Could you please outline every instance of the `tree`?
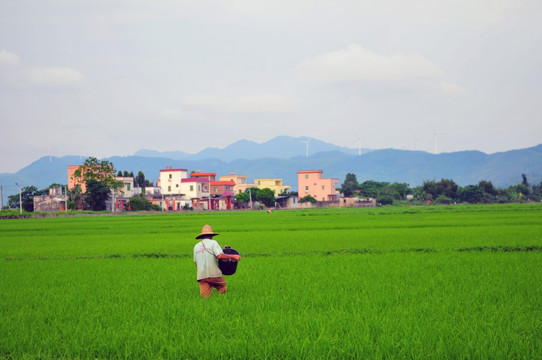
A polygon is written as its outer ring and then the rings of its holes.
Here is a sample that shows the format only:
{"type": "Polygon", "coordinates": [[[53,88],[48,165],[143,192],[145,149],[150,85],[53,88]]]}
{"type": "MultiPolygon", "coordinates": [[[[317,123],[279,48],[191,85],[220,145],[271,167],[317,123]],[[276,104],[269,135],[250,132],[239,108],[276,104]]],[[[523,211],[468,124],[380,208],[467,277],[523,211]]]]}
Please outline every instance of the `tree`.
{"type": "Polygon", "coordinates": [[[358,181],[357,183],[356,175],[352,173],[347,173],[345,179],[345,180],[341,186],[341,192],[347,197],[351,196],[353,194],[354,190],[357,190],[358,186],[358,181]]]}
{"type": "Polygon", "coordinates": [[[255,195],[256,200],[268,207],[273,207],[275,203],[275,198],[274,193],[271,189],[267,188],[263,188],[265,189],[258,189],[257,193],[256,197],[255,195]]]}
{"type": "Polygon", "coordinates": [[[114,167],[112,163],[106,160],[100,161],[93,157],[89,157],[79,169],[74,172],[73,179],[80,183],[85,183],[89,180],[95,180],[116,191],[123,188],[124,184],[120,181],[117,181],[115,177],[114,167]]]}
{"type": "Polygon", "coordinates": [[[134,184],[136,187],[143,188],[146,186],[148,181],[145,178],[145,176],[143,172],[141,171],[139,171],[137,176],[134,179],[134,184]]]}
{"type": "Polygon", "coordinates": [[[433,203],[437,205],[447,205],[451,204],[453,200],[450,198],[446,196],[441,194],[435,199],[433,203]]]}
{"type": "Polygon", "coordinates": [[[459,187],[453,180],[449,179],[442,179],[438,182],[432,181],[424,181],[423,186],[424,193],[431,194],[432,198],[435,199],[442,195],[453,200],[457,198],[457,191],[459,187]]]}
{"type": "Polygon", "coordinates": [[[74,188],[70,189],[67,190],[68,202],[68,208],[73,209],[71,210],[82,209],[83,207],[83,196],[82,192],[81,187],[80,185],[76,185],[74,188]]]}
{"type": "Polygon", "coordinates": [[[302,203],[307,202],[316,203],[317,201],[316,199],[309,194],[309,195],[304,196],[304,197],[299,199],[299,202],[302,203]]]}
{"type": "Polygon", "coordinates": [[[244,193],[240,193],[235,195],[235,198],[238,204],[239,204],[243,207],[246,207],[246,204],[248,204],[250,200],[250,196],[248,192],[247,194],[246,192],[244,193]]]}
{"type": "Polygon", "coordinates": [[[20,206],[19,197],[21,197],[22,209],[27,212],[34,212],[33,197],[37,195],[42,195],[43,193],[47,193],[48,190],[43,190],[39,191],[35,186],[26,186],[21,189],[21,196],[19,196],[19,193],[12,195],[8,196],[8,208],[19,208],[20,206]]]}
{"type": "Polygon", "coordinates": [[[364,182],[358,186],[358,187],[360,191],[360,197],[364,197],[377,198],[378,196],[381,192],[383,188],[389,184],[388,182],[379,182],[370,180],[364,182]]]}
{"type": "Polygon", "coordinates": [[[467,202],[473,204],[482,202],[484,199],[484,193],[483,188],[478,185],[469,185],[460,189],[458,192],[458,196],[460,201],[463,202],[467,202]]]}
{"type": "Polygon", "coordinates": [[[394,182],[396,183],[391,184],[386,187],[390,189],[390,195],[393,194],[395,199],[399,200],[404,199],[405,199],[407,194],[411,194],[412,190],[409,188],[409,184],[405,183],[400,183],[394,182]]]}
{"type": "Polygon", "coordinates": [[[110,188],[103,182],[93,179],[89,179],[86,183],[86,191],[84,199],[86,206],[93,211],[101,211],[106,210],[106,202],[109,197],[110,193],[110,188]]]}
{"type": "Polygon", "coordinates": [[[542,180],[539,185],[532,185],[531,190],[531,198],[536,201],[538,201],[542,200],[542,180]]]}
{"type": "Polygon", "coordinates": [[[521,175],[522,177],[522,185],[523,185],[527,187],[529,187],[529,183],[528,183],[526,175],[522,173],[521,175]]]}
{"type": "Polygon", "coordinates": [[[491,181],[481,180],[478,185],[478,186],[482,188],[482,189],[485,193],[493,196],[497,195],[497,191],[491,181]]]}
{"type": "Polygon", "coordinates": [[[392,196],[383,194],[385,195],[381,195],[376,198],[377,203],[381,204],[382,205],[393,205],[394,199],[392,196]]]}

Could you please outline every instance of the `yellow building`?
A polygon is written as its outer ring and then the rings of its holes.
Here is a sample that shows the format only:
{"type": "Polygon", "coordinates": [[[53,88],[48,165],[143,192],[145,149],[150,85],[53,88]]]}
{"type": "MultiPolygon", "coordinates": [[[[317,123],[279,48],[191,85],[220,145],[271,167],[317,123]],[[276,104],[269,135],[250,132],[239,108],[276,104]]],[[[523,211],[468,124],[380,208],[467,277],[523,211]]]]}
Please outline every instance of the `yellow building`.
{"type": "Polygon", "coordinates": [[[269,188],[270,189],[274,192],[276,196],[291,189],[291,186],[282,184],[283,179],[271,178],[263,178],[259,179],[254,179],[254,181],[256,185],[259,189],[269,188]]]}
{"type": "Polygon", "coordinates": [[[247,188],[257,187],[258,186],[254,183],[248,183],[247,180],[247,176],[245,175],[239,175],[232,173],[229,174],[225,176],[220,176],[219,179],[221,181],[234,181],[235,185],[233,189],[233,194],[245,193],[247,188]]]}

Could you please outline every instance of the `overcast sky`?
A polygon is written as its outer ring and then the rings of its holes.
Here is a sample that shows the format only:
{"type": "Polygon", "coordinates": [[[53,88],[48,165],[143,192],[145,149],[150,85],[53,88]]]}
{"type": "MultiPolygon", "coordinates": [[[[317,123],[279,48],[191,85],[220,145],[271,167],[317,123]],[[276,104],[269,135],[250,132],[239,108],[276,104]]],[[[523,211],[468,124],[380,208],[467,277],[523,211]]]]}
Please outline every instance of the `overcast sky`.
{"type": "Polygon", "coordinates": [[[542,143],[542,1],[472,0],[405,0],[264,1],[244,0],[214,1],[150,0],[146,1],[0,0],[0,173],[17,171],[43,156],[76,155],[102,157],[131,154],[140,149],[195,153],[209,146],[224,147],[242,138],[262,143],[280,135],[312,137],[341,146],[356,148],[360,138],[363,148],[390,148],[445,152],[474,149],[489,153],[528,147],[542,143]]]}

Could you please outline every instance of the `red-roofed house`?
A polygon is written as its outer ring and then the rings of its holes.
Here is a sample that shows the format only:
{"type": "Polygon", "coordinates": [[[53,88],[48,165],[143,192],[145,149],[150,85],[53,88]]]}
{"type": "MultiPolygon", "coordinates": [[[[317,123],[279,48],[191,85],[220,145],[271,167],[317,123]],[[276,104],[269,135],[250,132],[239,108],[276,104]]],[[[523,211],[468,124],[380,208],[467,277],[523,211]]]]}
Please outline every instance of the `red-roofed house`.
{"type": "Polygon", "coordinates": [[[210,185],[211,187],[211,196],[213,200],[212,209],[221,209],[221,200],[223,199],[225,209],[232,209],[232,196],[234,195],[233,190],[235,183],[234,181],[211,181],[210,185]]]}
{"type": "Polygon", "coordinates": [[[198,170],[190,173],[190,177],[195,178],[204,178],[209,180],[210,181],[215,181],[216,177],[216,173],[208,172],[202,172],[199,170],[198,170]]]}

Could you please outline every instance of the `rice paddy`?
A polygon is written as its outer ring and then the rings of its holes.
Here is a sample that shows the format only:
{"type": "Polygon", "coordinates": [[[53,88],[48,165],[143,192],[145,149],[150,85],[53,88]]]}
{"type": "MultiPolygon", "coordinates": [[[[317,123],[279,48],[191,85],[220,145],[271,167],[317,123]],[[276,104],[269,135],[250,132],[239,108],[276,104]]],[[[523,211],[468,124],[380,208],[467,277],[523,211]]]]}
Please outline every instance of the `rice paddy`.
{"type": "Polygon", "coordinates": [[[542,206],[535,204],[510,205],[356,209],[322,209],[263,212],[228,212],[106,216],[84,216],[0,221],[0,358],[83,358],[150,358],[155,359],[256,358],[480,358],[485,359],[542,358],[542,206]],[[214,291],[210,299],[200,299],[192,255],[195,238],[205,223],[221,234],[215,239],[242,252],[237,274],[227,277],[228,292],[222,296],[214,291]]]}

